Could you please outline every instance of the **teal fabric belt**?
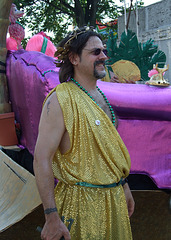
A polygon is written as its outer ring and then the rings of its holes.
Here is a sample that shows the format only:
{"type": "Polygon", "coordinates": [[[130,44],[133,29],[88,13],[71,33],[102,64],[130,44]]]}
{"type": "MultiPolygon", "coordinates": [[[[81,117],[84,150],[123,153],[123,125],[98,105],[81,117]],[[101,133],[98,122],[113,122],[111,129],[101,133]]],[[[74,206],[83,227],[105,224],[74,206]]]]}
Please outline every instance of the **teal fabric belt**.
{"type": "Polygon", "coordinates": [[[122,184],[123,178],[121,178],[121,180],[119,182],[106,185],[97,185],[85,182],[79,182],[75,183],[76,185],[86,187],[101,188],[111,188],[116,187],[122,184]]]}

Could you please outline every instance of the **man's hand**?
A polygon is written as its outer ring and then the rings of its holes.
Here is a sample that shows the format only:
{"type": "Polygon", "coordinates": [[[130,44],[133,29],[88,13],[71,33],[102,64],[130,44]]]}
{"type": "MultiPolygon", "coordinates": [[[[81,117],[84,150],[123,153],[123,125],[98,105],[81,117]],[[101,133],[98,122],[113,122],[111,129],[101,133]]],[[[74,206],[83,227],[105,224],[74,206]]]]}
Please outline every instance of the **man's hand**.
{"type": "Polygon", "coordinates": [[[69,232],[69,231],[63,222],[62,222],[57,213],[51,213],[50,215],[46,216],[46,222],[41,233],[41,239],[44,240],[60,240],[63,236],[65,240],[71,240],[71,238],[69,232]]]}
{"type": "Polygon", "coordinates": [[[122,82],[118,77],[119,76],[116,76],[112,71],[108,71],[110,72],[110,76],[111,76],[110,82],[117,83],[126,83],[131,84],[135,84],[137,83],[133,80],[129,80],[125,79],[122,78],[122,82]]]}
{"type": "Polygon", "coordinates": [[[126,200],[128,209],[128,214],[130,218],[132,214],[133,214],[135,205],[135,204],[132,194],[128,185],[128,183],[126,183],[126,185],[125,183],[123,187],[124,191],[126,200]]]}
{"type": "Polygon", "coordinates": [[[114,73],[110,71],[110,77],[111,75],[110,82],[116,83],[119,83],[119,79],[114,73]]]}

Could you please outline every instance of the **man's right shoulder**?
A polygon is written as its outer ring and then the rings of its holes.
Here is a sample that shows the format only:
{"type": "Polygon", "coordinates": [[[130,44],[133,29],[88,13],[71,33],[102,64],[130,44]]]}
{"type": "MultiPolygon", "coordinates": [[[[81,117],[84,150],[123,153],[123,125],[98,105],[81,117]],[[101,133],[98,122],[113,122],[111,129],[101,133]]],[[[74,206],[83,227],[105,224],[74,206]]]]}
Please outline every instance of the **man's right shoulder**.
{"type": "Polygon", "coordinates": [[[48,95],[44,102],[43,106],[45,107],[46,106],[47,107],[51,105],[52,106],[59,105],[59,104],[56,93],[54,90],[50,95],[48,95]]]}
{"type": "Polygon", "coordinates": [[[52,99],[54,103],[56,100],[57,102],[63,104],[61,103],[65,103],[69,100],[70,96],[70,88],[67,83],[60,83],[62,84],[58,84],[54,89],[52,89],[46,97],[44,101],[44,104],[43,105],[47,104],[46,102],[52,99]]]}
{"type": "Polygon", "coordinates": [[[62,91],[66,91],[68,88],[68,84],[65,82],[59,84],[51,91],[55,90],[57,92],[62,91]]]}

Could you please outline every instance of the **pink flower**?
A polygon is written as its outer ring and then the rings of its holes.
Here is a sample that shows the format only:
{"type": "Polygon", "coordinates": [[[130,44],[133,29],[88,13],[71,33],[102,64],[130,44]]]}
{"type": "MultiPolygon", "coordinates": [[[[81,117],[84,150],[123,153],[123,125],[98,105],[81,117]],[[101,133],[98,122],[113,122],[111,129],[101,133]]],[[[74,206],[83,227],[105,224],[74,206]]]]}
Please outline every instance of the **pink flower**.
{"type": "MultiPolygon", "coordinates": [[[[154,75],[160,73],[155,69],[153,69],[148,72],[148,76],[149,78],[153,76],[154,75]]],[[[165,73],[164,71],[163,76],[165,73]]]]}
{"type": "Polygon", "coordinates": [[[47,33],[45,33],[42,31],[37,34],[38,36],[38,34],[44,36],[42,37],[46,37],[49,41],[50,39],[50,37],[45,34],[47,33]]]}
{"type": "Polygon", "coordinates": [[[148,72],[148,76],[149,78],[156,74],[158,74],[158,71],[154,69],[153,69],[148,72]]]}

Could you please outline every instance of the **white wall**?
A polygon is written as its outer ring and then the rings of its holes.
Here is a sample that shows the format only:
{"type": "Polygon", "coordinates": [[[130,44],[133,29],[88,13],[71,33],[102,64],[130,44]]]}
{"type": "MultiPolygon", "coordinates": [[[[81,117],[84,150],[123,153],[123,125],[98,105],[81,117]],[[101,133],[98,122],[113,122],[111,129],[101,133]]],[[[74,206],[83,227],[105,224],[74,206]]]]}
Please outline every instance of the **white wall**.
{"type": "MultiPolygon", "coordinates": [[[[166,64],[169,64],[169,70],[166,72],[165,77],[167,79],[171,82],[171,0],[163,0],[159,2],[148,6],[138,10],[138,18],[139,22],[138,31],[138,38],[139,42],[145,42],[150,39],[150,38],[154,40],[154,44],[157,44],[159,49],[163,51],[166,55],[166,64]]],[[[136,18],[134,12],[131,12],[131,15],[129,25],[129,29],[130,29],[136,33],[137,33],[136,18]]],[[[124,16],[120,16],[118,20],[118,35],[120,39],[120,37],[125,28],[124,16]]],[[[127,16],[128,18],[128,13],[127,16]]]]}

